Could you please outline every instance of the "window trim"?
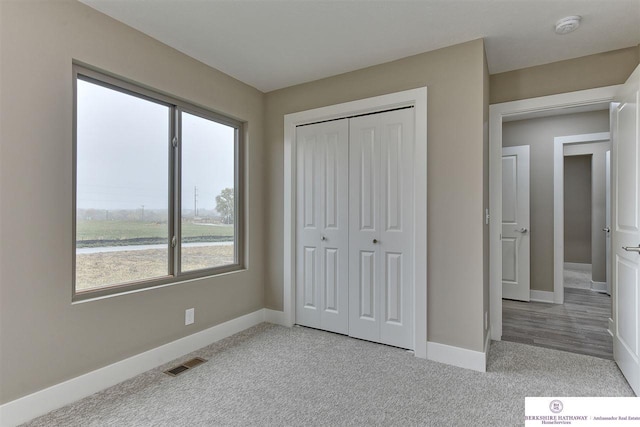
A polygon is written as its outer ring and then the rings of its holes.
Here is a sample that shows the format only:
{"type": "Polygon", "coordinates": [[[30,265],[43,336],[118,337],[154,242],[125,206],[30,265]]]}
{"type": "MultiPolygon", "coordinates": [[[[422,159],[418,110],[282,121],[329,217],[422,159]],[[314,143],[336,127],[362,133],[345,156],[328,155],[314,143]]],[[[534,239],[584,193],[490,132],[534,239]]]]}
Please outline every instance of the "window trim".
{"type": "Polygon", "coordinates": [[[235,119],[130,81],[95,69],[73,61],[72,70],[73,100],[72,159],[73,163],[72,180],[73,203],[72,226],[72,254],[72,302],[90,300],[176,284],[191,280],[217,276],[246,269],[245,246],[245,205],[244,201],[245,187],[245,145],[244,122],[235,119]],[[169,132],[167,136],[168,162],[168,204],[168,238],[167,245],[168,255],[167,275],[159,277],[128,282],[78,291],[76,285],[77,193],[77,116],[78,112],[77,97],[77,83],[79,79],[119,92],[165,106],[169,108],[169,132]],[[219,123],[233,128],[235,132],[234,145],[234,255],[235,263],[227,265],[184,272],[180,272],[181,254],[181,224],[182,212],[181,190],[182,154],[181,116],[182,112],[219,123]],[[171,142],[175,137],[178,142],[177,148],[173,147],[171,142]],[[177,244],[172,248],[171,241],[174,236],[177,244]]]}

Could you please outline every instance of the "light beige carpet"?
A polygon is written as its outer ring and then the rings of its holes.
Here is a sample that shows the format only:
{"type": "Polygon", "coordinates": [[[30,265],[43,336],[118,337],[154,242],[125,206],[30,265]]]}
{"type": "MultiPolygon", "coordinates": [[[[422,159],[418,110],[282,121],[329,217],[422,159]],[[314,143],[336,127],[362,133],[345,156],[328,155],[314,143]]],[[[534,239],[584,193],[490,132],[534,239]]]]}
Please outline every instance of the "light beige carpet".
{"type": "Polygon", "coordinates": [[[288,328],[263,324],[185,356],[181,361],[198,355],[209,361],[175,378],[161,373],[175,362],[159,368],[32,421],[29,426],[202,426],[251,425],[257,426],[410,425],[445,426],[514,426],[523,424],[525,396],[633,396],[632,392],[613,361],[509,342],[492,342],[487,374],[416,358],[404,350],[301,327],[288,328]]]}

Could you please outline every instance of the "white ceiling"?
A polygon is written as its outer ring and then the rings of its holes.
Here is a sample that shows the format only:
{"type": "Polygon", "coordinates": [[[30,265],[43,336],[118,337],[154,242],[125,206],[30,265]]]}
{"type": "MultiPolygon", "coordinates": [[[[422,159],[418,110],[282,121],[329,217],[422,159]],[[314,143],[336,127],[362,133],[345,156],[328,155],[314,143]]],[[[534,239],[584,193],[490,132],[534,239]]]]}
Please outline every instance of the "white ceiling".
{"type": "Polygon", "coordinates": [[[479,38],[485,38],[490,73],[497,73],[636,45],[640,44],[640,0],[388,0],[382,1],[288,0],[80,0],[86,4],[262,91],[269,91],[350,71],[479,38]],[[580,15],[584,18],[579,30],[560,37],[554,33],[555,21],[568,15],[580,15]]]}

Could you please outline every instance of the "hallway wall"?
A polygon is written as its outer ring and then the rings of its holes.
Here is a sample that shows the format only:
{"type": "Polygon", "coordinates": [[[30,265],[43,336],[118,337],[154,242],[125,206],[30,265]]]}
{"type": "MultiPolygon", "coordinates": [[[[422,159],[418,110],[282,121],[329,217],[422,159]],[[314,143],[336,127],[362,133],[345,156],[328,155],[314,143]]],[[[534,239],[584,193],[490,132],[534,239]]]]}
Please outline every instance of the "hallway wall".
{"type": "Polygon", "coordinates": [[[564,156],[564,262],[592,264],[592,232],[591,228],[592,216],[592,176],[591,172],[592,166],[592,155],[586,155],[564,156]]]}

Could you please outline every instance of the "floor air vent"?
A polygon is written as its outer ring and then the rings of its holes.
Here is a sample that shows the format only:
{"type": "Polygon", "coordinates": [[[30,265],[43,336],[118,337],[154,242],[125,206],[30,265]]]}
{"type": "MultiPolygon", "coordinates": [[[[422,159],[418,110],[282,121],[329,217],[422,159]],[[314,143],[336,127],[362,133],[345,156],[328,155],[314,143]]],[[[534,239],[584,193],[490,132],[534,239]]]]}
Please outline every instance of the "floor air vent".
{"type": "Polygon", "coordinates": [[[164,372],[171,376],[176,376],[203,363],[207,361],[201,358],[195,358],[187,361],[180,365],[166,371],[164,372]]]}

